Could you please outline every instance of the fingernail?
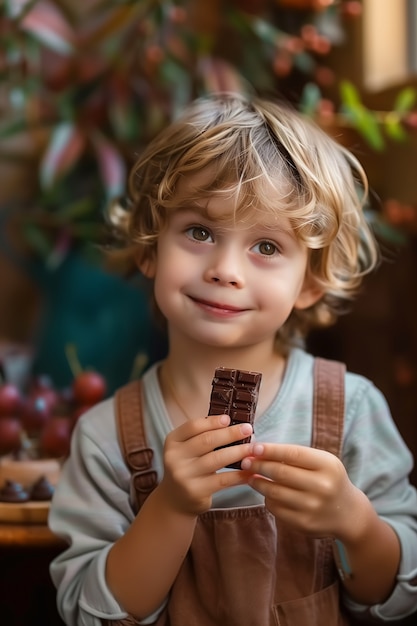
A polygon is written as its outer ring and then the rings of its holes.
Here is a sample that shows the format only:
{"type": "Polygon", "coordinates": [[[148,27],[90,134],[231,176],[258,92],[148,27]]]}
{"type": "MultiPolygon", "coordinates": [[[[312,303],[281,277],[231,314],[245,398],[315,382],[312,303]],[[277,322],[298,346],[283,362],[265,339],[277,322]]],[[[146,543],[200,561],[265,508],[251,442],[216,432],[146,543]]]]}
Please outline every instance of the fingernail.
{"type": "Polygon", "coordinates": [[[251,460],[248,458],[244,458],[241,462],[241,469],[248,470],[250,469],[251,465],[251,460]]]}
{"type": "Polygon", "coordinates": [[[262,455],[264,451],[264,447],[262,444],[256,443],[253,447],[253,454],[257,456],[258,456],[262,455]]]}
{"type": "Polygon", "coordinates": [[[251,424],[247,423],[245,423],[241,425],[241,433],[244,435],[248,435],[252,433],[252,428],[251,424]]]}
{"type": "Polygon", "coordinates": [[[230,422],[230,417],[227,415],[222,415],[220,418],[220,423],[223,425],[228,425],[230,422]]]}

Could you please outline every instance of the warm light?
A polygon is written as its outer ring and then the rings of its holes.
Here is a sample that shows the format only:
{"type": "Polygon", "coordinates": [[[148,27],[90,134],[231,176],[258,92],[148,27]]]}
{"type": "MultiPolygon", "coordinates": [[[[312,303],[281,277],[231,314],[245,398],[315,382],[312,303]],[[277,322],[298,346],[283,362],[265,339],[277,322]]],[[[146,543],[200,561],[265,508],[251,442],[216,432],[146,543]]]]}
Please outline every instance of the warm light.
{"type": "Polygon", "coordinates": [[[364,83],[367,88],[373,90],[378,90],[405,80],[409,75],[407,55],[407,0],[363,0],[363,30],[364,52],[364,83]]]}

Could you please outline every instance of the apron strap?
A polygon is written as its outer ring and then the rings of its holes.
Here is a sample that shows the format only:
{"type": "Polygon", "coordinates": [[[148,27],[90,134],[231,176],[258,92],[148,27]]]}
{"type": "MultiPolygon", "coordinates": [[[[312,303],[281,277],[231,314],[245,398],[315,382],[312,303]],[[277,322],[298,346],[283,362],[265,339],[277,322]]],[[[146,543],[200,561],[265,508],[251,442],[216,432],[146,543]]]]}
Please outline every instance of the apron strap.
{"type": "MultiPolygon", "coordinates": [[[[342,363],[317,357],[314,363],[313,427],[312,434],[312,447],[328,451],[341,458],[342,451],[345,405],[345,378],[346,366],[342,363]]],[[[320,589],[332,580],[333,574],[334,562],[341,578],[348,574],[348,568],[344,563],[344,556],[343,547],[336,543],[330,538],[321,539],[322,549],[318,552],[317,560],[315,588],[320,589]]]]}
{"type": "Polygon", "coordinates": [[[124,459],[132,474],[132,483],[134,487],[137,499],[138,509],[142,506],[148,496],[157,484],[157,473],[152,467],[153,451],[147,444],[143,421],[142,400],[142,388],[140,380],[136,380],[119,389],[116,393],[115,398],[116,420],[119,443],[124,459]]]}
{"type": "Polygon", "coordinates": [[[342,363],[317,357],[314,363],[314,385],[312,447],[329,451],[340,458],[342,450],[345,404],[345,376],[346,366],[342,363]]]}

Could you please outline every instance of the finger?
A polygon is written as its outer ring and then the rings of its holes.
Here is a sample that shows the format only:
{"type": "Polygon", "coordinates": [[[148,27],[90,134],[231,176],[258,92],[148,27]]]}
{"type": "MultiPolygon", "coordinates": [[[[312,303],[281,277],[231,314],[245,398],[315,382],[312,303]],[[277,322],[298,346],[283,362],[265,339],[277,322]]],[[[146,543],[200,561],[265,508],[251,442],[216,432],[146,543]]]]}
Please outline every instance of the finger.
{"type": "Polygon", "coordinates": [[[322,468],[328,457],[334,457],[329,452],[301,445],[291,444],[282,444],[260,443],[253,443],[251,450],[251,455],[257,459],[273,461],[296,467],[312,470],[318,470],[322,468]]]}
{"type": "Polygon", "coordinates": [[[297,510],[299,507],[299,492],[295,492],[294,490],[276,483],[275,482],[258,475],[254,475],[248,479],[248,484],[266,498],[274,501],[277,506],[288,508],[292,510],[297,510]]]}
{"type": "Polygon", "coordinates": [[[179,453],[182,460],[191,461],[193,466],[192,474],[200,476],[218,471],[227,465],[241,461],[243,457],[248,455],[250,448],[250,444],[239,444],[238,442],[248,437],[252,432],[252,426],[246,423],[226,427],[224,422],[228,422],[230,418],[225,415],[213,417],[210,424],[208,419],[192,420],[201,424],[193,424],[191,428],[181,428],[190,425],[185,424],[171,432],[166,438],[164,456],[166,465],[178,466],[179,453]]]}
{"type": "Polygon", "coordinates": [[[212,472],[198,478],[198,493],[210,494],[211,495],[225,489],[239,485],[246,484],[247,480],[244,472],[235,470],[225,469],[224,471],[212,472]]]}
{"type": "MultiPolygon", "coordinates": [[[[236,446],[241,440],[250,436],[253,432],[251,424],[243,423],[220,429],[206,431],[196,436],[188,442],[190,454],[196,456],[202,456],[216,450],[218,448],[223,448],[226,446],[236,446]]],[[[245,450],[238,460],[241,460],[245,454],[250,450],[248,443],[245,450]]]]}
{"type": "Polygon", "coordinates": [[[254,474],[259,475],[270,480],[280,485],[288,487],[294,490],[305,491],[310,491],[315,487],[316,471],[298,467],[281,462],[260,460],[255,458],[251,458],[249,463],[247,459],[242,460],[242,469],[247,470],[254,474]]]}
{"type": "Polygon", "coordinates": [[[174,442],[184,442],[210,430],[226,428],[230,423],[230,418],[227,414],[211,416],[205,418],[198,418],[187,421],[172,431],[169,436],[174,442]]]}
{"type": "MultiPolygon", "coordinates": [[[[242,459],[248,452],[250,444],[239,444],[228,447],[218,448],[203,456],[198,460],[202,474],[210,474],[226,468],[226,467],[241,461],[242,459]]],[[[248,473],[245,473],[245,478],[242,477],[241,481],[247,482],[248,473]]],[[[236,470],[232,471],[232,473],[236,473],[236,470]]],[[[228,471],[224,473],[229,473],[228,471]]]]}
{"type": "Polygon", "coordinates": [[[266,508],[275,516],[285,523],[304,531],[310,531],[314,530],[315,526],[314,520],[318,521],[316,514],[317,508],[314,504],[314,498],[311,498],[309,494],[289,489],[262,477],[255,476],[247,482],[258,492],[264,496],[266,508]]]}

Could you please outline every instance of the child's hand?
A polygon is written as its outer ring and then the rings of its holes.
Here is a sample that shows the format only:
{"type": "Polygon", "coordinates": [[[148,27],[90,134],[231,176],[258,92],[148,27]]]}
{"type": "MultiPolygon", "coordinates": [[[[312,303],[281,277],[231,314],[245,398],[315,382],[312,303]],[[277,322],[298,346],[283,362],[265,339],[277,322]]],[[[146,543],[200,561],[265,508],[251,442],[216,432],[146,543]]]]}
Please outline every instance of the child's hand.
{"type": "Polygon", "coordinates": [[[343,465],[336,456],[328,452],[300,445],[268,444],[252,444],[251,455],[242,461],[242,469],[252,474],[247,481],[254,489],[265,496],[265,505],[275,517],[297,530],[317,536],[335,536],[341,539],[345,536],[349,538],[359,507],[363,507],[363,495],[350,481],[343,465]]]}
{"type": "Polygon", "coordinates": [[[246,482],[244,473],[236,470],[216,473],[227,465],[239,461],[249,454],[251,443],[241,444],[215,450],[215,448],[238,441],[252,433],[251,425],[246,423],[229,427],[230,419],[227,415],[214,415],[207,418],[192,419],[170,432],[166,439],[164,449],[164,476],[158,488],[164,492],[164,496],[175,510],[185,514],[197,515],[211,508],[212,495],[219,490],[246,482]]]}

